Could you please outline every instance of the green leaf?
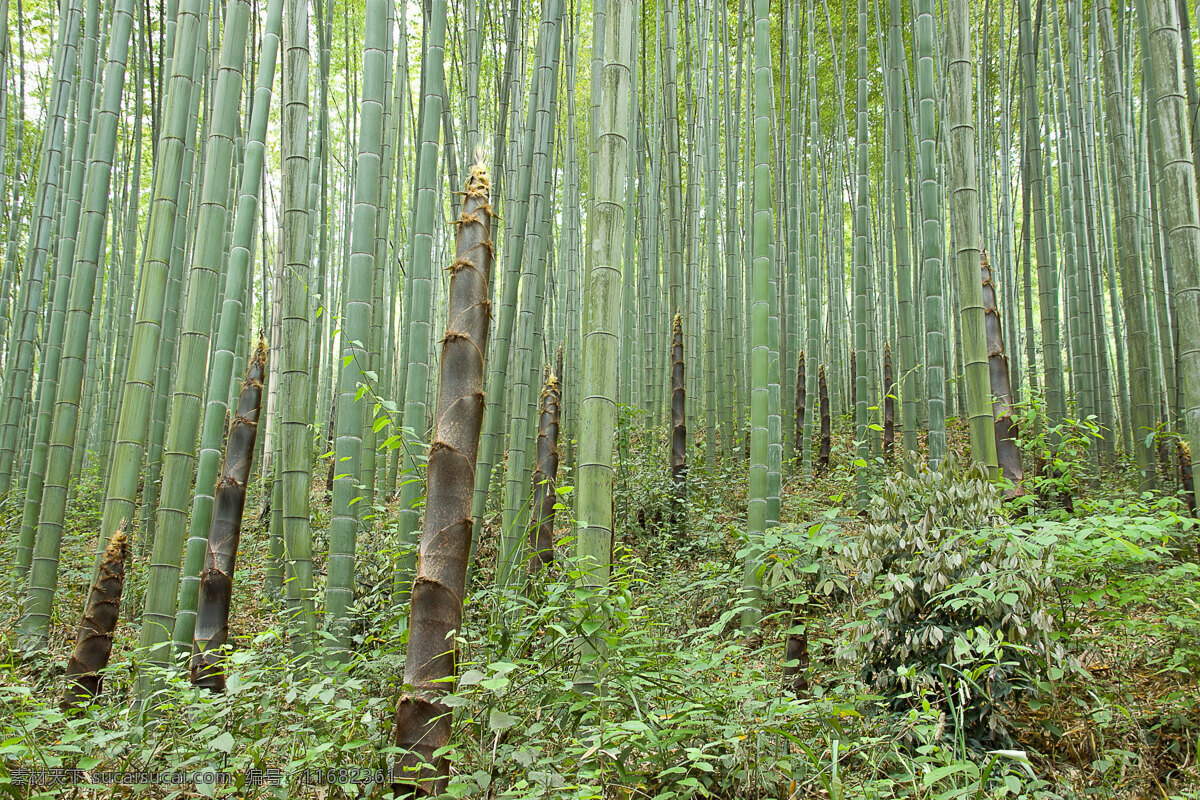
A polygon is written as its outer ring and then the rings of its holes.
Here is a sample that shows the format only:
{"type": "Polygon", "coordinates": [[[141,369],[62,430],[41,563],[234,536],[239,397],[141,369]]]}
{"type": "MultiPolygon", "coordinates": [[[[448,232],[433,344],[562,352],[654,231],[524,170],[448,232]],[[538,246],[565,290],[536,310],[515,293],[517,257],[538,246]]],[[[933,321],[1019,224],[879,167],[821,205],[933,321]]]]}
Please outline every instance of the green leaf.
{"type": "Polygon", "coordinates": [[[497,677],[481,681],[480,685],[489,690],[495,692],[507,686],[510,682],[508,679],[502,676],[497,677]]]}
{"type": "Polygon", "coordinates": [[[489,726],[492,730],[499,731],[504,730],[511,727],[519,721],[518,717],[509,714],[498,710],[492,710],[489,716],[489,726]]]}
{"type": "Polygon", "coordinates": [[[943,766],[932,770],[923,777],[923,786],[927,788],[939,781],[953,774],[964,772],[969,772],[973,775],[978,775],[978,768],[975,764],[968,762],[961,762],[943,766]]]}
{"type": "Polygon", "coordinates": [[[213,749],[227,754],[231,752],[235,744],[235,740],[232,734],[228,732],[223,732],[216,737],[209,743],[209,747],[213,749]]]}
{"type": "Polygon", "coordinates": [[[463,675],[459,678],[458,683],[461,686],[470,686],[478,683],[486,677],[485,673],[475,669],[470,669],[463,673],[463,675]]]}

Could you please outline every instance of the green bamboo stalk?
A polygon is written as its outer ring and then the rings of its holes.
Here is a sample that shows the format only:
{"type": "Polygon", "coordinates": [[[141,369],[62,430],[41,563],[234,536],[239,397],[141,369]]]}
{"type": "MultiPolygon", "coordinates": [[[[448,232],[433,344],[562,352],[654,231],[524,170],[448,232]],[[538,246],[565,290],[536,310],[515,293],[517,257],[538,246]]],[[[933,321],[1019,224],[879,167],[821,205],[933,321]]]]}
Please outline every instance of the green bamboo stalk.
{"type": "MultiPolygon", "coordinates": [[[[786,203],[787,261],[783,276],[784,302],[781,312],[781,320],[786,332],[785,346],[780,355],[781,365],[786,368],[781,379],[784,395],[781,399],[784,413],[793,417],[784,424],[784,453],[801,453],[801,443],[796,440],[803,430],[803,402],[798,403],[798,354],[803,351],[801,330],[805,323],[799,309],[802,266],[803,231],[807,217],[803,206],[807,196],[802,169],[802,114],[800,66],[800,6],[798,0],[787,3],[787,70],[788,106],[786,139],[781,133],[780,146],[787,153],[780,156],[781,166],[786,169],[786,203]]],[[[799,459],[788,458],[789,471],[798,471],[801,466],[799,459]]]]}
{"type": "Polygon", "coordinates": [[[531,88],[528,125],[532,128],[532,149],[526,152],[526,163],[522,164],[521,190],[523,195],[528,173],[530,190],[525,205],[525,219],[518,218],[514,224],[514,238],[510,256],[521,264],[519,283],[520,304],[518,308],[512,365],[514,380],[509,396],[508,450],[501,538],[498,557],[497,582],[505,586],[515,585],[519,579],[518,565],[528,518],[528,490],[532,465],[530,457],[534,394],[531,390],[537,371],[534,357],[536,332],[540,330],[543,307],[537,300],[544,290],[546,237],[541,232],[550,225],[542,219],[549,211],[545,186],[549,181],[550,169],[553,90],[556,85],[561,26],[564,4],[559,0],[551,0],[538,35],[538,57],[534,73],[535,90],[531,88]],[[515,246],[520,239],[528,240],[526,244],[515,246]]]}
{"type": "Polygon", "coordinates": [[[662,12],[664,16],[664,57],[662,69],[666,157],[667,231],[666,244],[668,287],[668,314],[671,318],[682,311],[684,283],[683,205],[680,148],[682,144],[678,114],[679,105],[677,79],[677,9],[674,0],[665,0],[662,12]]]}
{"type": "Polygon", "coordinates": [[[1153,429],[1155,416],[1151,363],[1153,357],[1148,323],[1136,204],[1133,154],[1130,141],[1132,134],[1124,75],[1114,33],[1110,0],[1099,0],[1097,7],[1103,47],[1103,61],[1108,137],[1115,180],[1115,197],[1117,220],[1118,263],[1121,281],[1121,297],[1128,337],[1126,349],[1129,367],[1130,421],[1134,459],[1140,474],[1140,489],[1147,490],[1153,488],[1155,476],[1153,448],[1147,441],[1148,432],[1153,429]]]}
{"type": "Polygon", "coordinates": [[[903,454],[916,453],[918,446],[915,372],[917,368],[915,339],[916,333],[916,312],[913,299],[912,256],[910,247],[908,197],[905,175],[906,162],[904,141],[906,104],[904,99],[902,69],[906,59],[901,27],[902,18],[900,0],[889,0],[890,20],[888,35],[886,82],[889,113],[889,131],[888,165],[892,197],[892,228],[896,278],[899,373],[896,391],[900,399],[900,423],[903,454]]]}
{"type": "MultiPolygon", "coordinates": [[[[419,511],[415,506],[420,495],[419,464],[420,432],[426,430],[429,371],[428,353],[431,345],[433,286],[433,244],[436,204],[436,180],[439,128],[443,111],[441,92],[426,89],[421,102],[421,133],[412,198],[413,222],[409,271],[410,277],[411,311],[407,319],[407,344],[408,358],[404,397],[403,425],[415,438],[406,442],[403,458],[404,482],[401,487],[399,521],[399,533],[406,551],[402,553],[393,584],[397,591],[405,591],[416,565],[415,538],[418,529],[419,511]]],[[[447,13],[445,0],[433,0],[428,17],[428,25],[422,69],[426,73],[427,87],[440,87],[443,82],[445,39],[447,13]]]]}
{"type": "MultiPolygon", "coordinates": [[[[390,257],[388,236],[392,198],[392,167],[397,113],[393,113],[391,56],[392,52],[393,6],[387,5],[382,26],[386,33],[383,50],[384,58],[384,82],[382,100],[383,117],[380,170],[376,203],[375,243],[372,279],[372,309],[368,355],[369,377],[379,387],[389,386],[391,381],[387,356],[386,336],[391,308],[394,304],[396,285],[389,277],[394,259],[390,257]]],[[[382,405],[377,401],[367,410],[362,433],[362,478],[365,506],[361,511],[364,522],[374,521],[378,486],[386,483],[387,456],[380,457],[377,433],[388,420],[382,414],[382,405]]],[[[376,395],[381,394],[382,388],[376,390],[376,395]]]]}
{"type": "MultiPolygon", "coordinates": [[[[722,109],[725,125],[724,148],[725,172],[725,290],[728,301],[725,307],[726,372],[731,384],[726,403],[724,430],[726,434],[725,455],[731,455],[736,441],[740,439],[740,429],[744,404],[745,367],[743,341],[744,322],[736,313],[741,304],[736,299],[743,297],[741,267],[742,260],[738,247],[742,240],[739,216],[737,212],[737,156],[738,144],[741,140],[741,115],[734,113],[734,94],[730,90],[729,69],[724,69],[722,109]]],[[[736,96],[741,97],[741,83],[744,66],[741,54],[744,27],[740,24],[743,14],[744,2],[739,0],[739,21],[736,64],[736,96]]],[[[722,61],[727,64],[729,60],[729,12],[727,6],[722,6],[722,61]]]]}
{"type": "Polygon", "coordinates": [[[1050,225],[1047,212],[1044,161],[1041,150],[1041,114],[1037,90],[1037,74],[1035,42],[1030,10],[1031,0],[1020,0],[1019,22],[1021,58],[1023,151],[1023,182],[1028,186],[1032,210],[1043,355],[1043,377],[1045,384],[1047,417],[1051,427],[1060,424],[1066,417],[1066,395],[1064,385],[1058,307],[1058,273],[1050,238],[1050,225]]]}
{"type": "MultiPolygon", "coordinates": [[[[36,414],[35,421],[31,424],[33,439],[32,449],[24,471],[25,495],[18,539],[18,552],[26,551],[26,544],[33,545],[41,510],[47,467],[48,443],[61,366],[65,318],[69,298],[79,232],[89,134],[93,112],[94,78],[97,67],[99,4],[96,0],[89,0],[85,8],[84,27],[80,49],[80,69],[77,84],[76,110],[69,168],[64,166],[65,183],[62,212],[58,219],[53,290],[47,298],[48,324],[44,325],[37,405],[32,407],[36,414]]],[[[48,557],[57,565],[58,540],[53,539],[33,555],[35,560],[48,557]]]]}
{"type": "MultiPolygon", "coordinates": [[[[1087,194],[1084,178],[1083,142],[1079,116],[1082,100],[1079,90],[1080,81],[1071,42],[1068,42],[1066,57],[1061,51],[1062,32],[1056,3],[1050,7],[1055,60],[1056,103],[1059,131],[1058,137],[1061,208],[1064,219],[1064,249],[1067,256],[1068,298],[1073,338],[1071,356],[1078,414],[1082,419],[1094,415],[1101,426],[1099,378],[1096,360],[1097,338],[1094,334],[1093,296],[1091,276],[1094,258],[1090,248],[1094,238],[1090,235],[1086,220],[1087,194]],[[1068,57],[1072,63],[1072,81],[1065,79],[1065,68],[1068,57]]],[[[1068,34],[1073,35],[1076,28],[1073,4],[1068,10],[1068,34]]],[[[1097,451],[1092,449],[1093,459],[1097,451]]]]}
{"type": "Polygon", "coordinates": [[[73,92],[83,0],[70,0],[59,20],[59,33],[53,57],[51,94],[43,137],[33,204],[35,212],[28,232],[21,294],[18,300],[5,367],[3,419],[0,423],[0,497],[8,496],[17,467],[19,435],[31,384],[35,342],[35,333],[41,310],[42,292],[51,233],[51,222],[59,197],[59,175],[64,156],[65,138],[65,122],[73,92]]]}
{"type": "Polygon", "coordinates": [[[350,259],[346,273],[341,314],[342,345],[338,367],[339,374],[337,428],[330,538],[329,577],[326,599],[327,626],[338,636],[340,646],[348,647],[348,632],[341,629],[341,620],[354,595],[354,554],[363,501],[359,487],[365,406],[374,399],[363,396],[366,385],[366,346],[372,321],[371,284],[376,255],[377,209],[382,158],[384,75],[390,65],[385,50],[387,4],[381,0],[368,0],[363,56],[363,77],[350,259]]]}
{"type": "MultiPolygon", "coordinates": [[[[767,520],[768,466],[768,417],[770,413],[768,394],[770,264],[773,232],[772,187],[773,182],[770,141],[771,80],[769,0],[754,0],[752,186],[753,205],[752,230],[752,305],[750,331],[752,340],[751,363],[751,442],[748,517],[748,532],[751,537],[765,533],[767,520]]],[[[765,555],[756,546],[749,549],[744,562],[743,586],[745,594],[741,625],[747,636],[755,636],[761,616],[762,598],[760,566],[765,555]]]]}
{"type": "Polygon", "coordinates": [[[105,232],[105,221],[116,148],[116,139],[132,20],[132,0],[114,6],[103,83],[103,93],[89,150],[79,239],[66,313],[61,372],[49,440],[45,486],[42,491],[36,558],[42,564],[36,583],[45,587],[53,571],[56,575],[63,524],[66,512],[73,448],[77,434],[76,425],[88,346],[88,332],[105,232]]]}
{"type": "Polygon", "coordinates": [[[280,258],[282,271],[280,374],[279,381],[279,454],[277,472],[281,483],[282,519],[286,607],[292,616],[294,643],[299,652],[308,650],[316,623],[313,593],[314,585],[310,515],[310,497],[312,474],[312,406],[309,359],[311,269],[308,258],[309,86],[309,29],[308,6],[304,0],[286,0],[284,11],[283,127],[282,150],[283,166],[280,258]]]}
{"type": "Polygon", "coordinates": [[[929,462],[936,467],[946,452],[945,347],[946,340],[944,316],[942,249],[943,245],[942,223],[939,216],[941,185],[937,174],[936,111],[934,60],[935,23],[932,0],[917,0],[915,27],[917,64],[916,87],[918,100],[921,243],[925,327],[926,390],[929,428],[929,462]]]}
{"type": "Polygon", "coordinates": [[[172,638],[177,649],[191,647],[199,582],[211,521],[214,498],[213,491],[217,478],[234,366],[234,351],[243,322],[247,289],[252,290],[251,259],[259,208],[258,194],[264,169],[265,141],[282,27],[283,0],[269,0],[259,47],[255,83],[247,130],[247,138],[223,293],[212,361],[209,366],[197,466],[196,481],[172,638]]]}
{"type": "MultiPolygon", "coordinates": [[[[724,297],[722,291],[721,255],[718,234],[718,208],[722,196],[719,152],[720,118],[717,104],[719,64],[718,36],[707,31],[700,38],[701,48],[705,38],[709,39],[709,47],[701,73],[704,80],[702,99],[709,111],[700,117],[708,128],[705,134],[705,166],[707,177],[705,224],[707,261],[706,268],[705,351],[706,430],[705,435],[706,461],[710,470],[716,472],[719,437],[723,455],[727,453],[729,428],[718,422],[724,417],[725,399],[729,393],[729,376],[720,365],[724,364],[726,342],[722,334],[724,297]]],[[[715,32],[715,10],[709,9],[705,12],[706,28],[715,32]]]]}
{"type": "MultiPolygon", "coordinates": [[[[246,0],[231,0],[226,10],[214,102],[206,141],[195,247],[188,276],[187,296],[170,409],[170,422],[166,432],[161,499],[157,511],[157,525],[149,567],[140,645],[149,650],[150,662],[164,666],[170,662],[170,642],[176,614],[180,582],[180,570],[202,410],[206,361],[209,350],[224,237],[229,221],[228,199],[233,167],[235,122],[240,104],[250,8],[246,0]]],[[[211,480],[200,491],[210,491],[211,480]]]]}
{"type": "Polygon", "coordinates": [[[1161,155],[1156,176],[1161,198],[1160,207],[1166,227],[1166,239],[1170,254],[1172,299],[1177,330],[1178,397],[1184,426],[1192,452],[1200,452],[1200,296],[1200,209],[1197,201],[1195,167],[1192,160],[1190,125],[1182,76],[1180,26],[1177,6],[1170,0],[1141,0],[1137,5],[1142,24],[1149,36],[1153,109],[1151,126],[1157,133],[1161,155]]]}
{"type": "Polygon", "coordinates": [[[588,217],[588,250],[591,256],[583,291],[583,367],[578,390],[581,396],[576,515],[579,527],[576,549],[582,571],[580,583],[592,587],[607,585],[611,571],[613,538],[613,455],[617,415],[616,402],[619,310],[624,226],[633,223],[633,210],[626,207],[627,156],[632,128],[629,97],[632,87],[635,4],[630,0],[608,0],[599,73],[598,93],[592,132],[595,180],[588,217]]]}
{"type": "MultiPolygon", "coordinates": [[[[26,203],[21,202],[22,174],[25,138],[25,112],[23,103],[16,103],[15,141],[13,158],[10,173],[12,192],[9,201],[9,212],[7,220],[7,236],[4,259],[4,275],[10,279],[4,286],[0,286],[0,307],[4,312],[0,317],[0,347],[9,342],[9,331],[15,320],[19,306],[10,306],[10,295],[12,279],[17,275],[17,250],[20,228],[28,210],[26,203]]],[[[24,25],[23,2],[17,1],[18,60],[17,88],[19,97],[24,97],[26,90],[26,73],[24,39],[24,25]]],[[[9,15],[5,14],[6,25],[9,15]]]]}
{"type": "MultiPolygon", "coordinates": [[[[127,360],[115,355],[127,352],[135,316],[133,307],[134,285],[141,280],[137,271],[140,262],[136,248],[139,242],[138,225],[141,202],[141,179],[143,155],[143,133],[145,114],[144,92],[136,92],[134,100],[134,133],[132,174],[126,177],[126,195],[123,204],[121,267],[122,272],[117,301],[119,315],[115,321],[115,345],[113,349],[113,363],[105,390],[105,413],[99,459],[99,469],[101,480],[106,482],[116,433],[120,388],[124,386],[124,379],[127,369],[127,360]]],[[[136,80],[139,86],[145,83],[146,26],[139,23],[139,36],[136,80]]],[[[142,5],[140,13],[146,14],[142,5]]]]}
{"type": "MultiPolygon", "coordinates": [[[[812,443],[818,420],[817,408],[818,394],[818,366],[820,362],[821,344],[821,276],[820,263],[821,251],[820,238],[821,226],[819,194],[819,176],[820,120],[817,75],[817,59],[815,41],[814,0],[808,0],[806,13],[808,37],[807,90],[809,132],[807,145],[808,167],[805,178],[808,201],[806,260],[806,313],[807,319],[805,352],[814,367],[806,370],[808,386],[806,392],[809,408],[806,412],[805,443],[812,443]]],[[[805,456],[805,473],[810,476],[814,474],[813,446],[805,449],[811,455],[805,456]]]]}
{"type": "MultiPolygon", "coordinates": [[[[200,205],[202,186],[195,176],[204,173],[204,155],[196,140],[207,142],[212,128],[215,60],[210,59],[208,49],[196,60],[191,102],[196,114],[200,114],[201,100],[206,99],[201,125],[191,124],[187,130],[177,217],[183,224],[174,225],[172,246],[168,269],[168,283],[164,301],[161,338],[158,349],[142,480],[140,535],[138,555],[142,560],[151,554],[156,536],[156,512],[159,502],[168,407],[172,386],[172,367],[177,357],[183,301],[186,244],[195,240],[200,205]]],[[[203,328],[204,347],[195,351],[199,361],[207,355],[207,338],[212,321],[212,299],[207,299],[208,308],[201,312],[197,324],[203,328]]],[[[204,297],[213,298],[216,268],[214,264],[200,284],[207,288],[197,291],[204,297]]],[[[205,38],[205,47],[220,52],[219,30],[209,26],[210,35],[205,38]]],[[[222,219],[222,228],[209,230],[214,235],[217,254],[211,261],[219,261],[225,223],[222,219]]],[[[176,440],[170,444],[195,452],[195,431],[183,443],[176,440]]],[[[166,603],[173,602],[174,584],[162,594],[166,603]]],[[[202,10],[201,25],[209,24],[211,8],[202,10]]],[[[216,202],[224,203],[228,190],[222,189],[216,202]]],[[[192,472],[190,463],[184,479],[190,483],[192,472]]],[[[227,187],[229,168],[221,177],[227,187]]],[[[232,124],[228,139],[232,140],[232,124]]],[[[180,498],[180,507],[187,500],[180,498]]],[[[174,549],[179,550],[178,539],[174,549]]]]}
{"type": "MultiPolygon", "coordinates": [[[[120,523],[132,517],[147,434],[169,265],[184,158],[186,132],[190,118],[194,68],[203,40],[198,36],[200,0],[184,0],[177,23],[186,34],[177,39],[169,86],[168,111],[163,120],[162,137],[158,148],[159,164],[155,177],[148,235],[140,278],[139,298],[113,450],[113,462],[107,477],[101,530],[116,530],[120,523]]],[[[43,642],[48,633],[57,572],[45,561],[45,575],[30,583],[23,629],[31,642],[43,642]]]]}
{"type": "Polygon", "coordinates": [[[868,333],[869,237],[868,204],[869,200],[868,102],[867,0],[857,0],[857,24],[858,32],[856,94],[854,243],[853,252],[853,338],[852,379],[855,385],[857,401],[854,410],[857,447],[856,472],[857,506],[865,510],[870,500],[867,465],[869,457],[868,440],[870,393],[868,383],[868,333]]]}
{"type": "Polygon", "coordinates": [[[972,49],[970,39],[970,8],[966,0],[950,0],[947,16],[948,21],[946,50],[948,83],[947,114],[949,153],[948,163],[951,200],[951,228],[957,244],[956,267],[968,418],[972,459],[984,465],[995,478],[998,473],[995,431],[992,410],[983,292],[979,274],[981,232],[978,175],[976,168],[974,113],[975,88],[972,78],[972,49]]]}

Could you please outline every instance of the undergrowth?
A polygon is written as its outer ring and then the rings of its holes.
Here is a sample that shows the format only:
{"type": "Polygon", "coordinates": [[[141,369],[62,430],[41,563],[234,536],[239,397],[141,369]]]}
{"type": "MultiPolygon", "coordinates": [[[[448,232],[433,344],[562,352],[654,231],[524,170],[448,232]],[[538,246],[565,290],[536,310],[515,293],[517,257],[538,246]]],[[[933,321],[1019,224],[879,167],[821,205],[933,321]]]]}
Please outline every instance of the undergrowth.
{"type": "MultiPolygon", "coordinates": [[[[672,526],[665,442],[634,415],[625,416],[619,450],[616,564],[612,581],[599,595],[578,591],[571,561],[570,487],[562,487],[557,561],[528,592],[492,588],[493,524],[478,549],[460,648],[450,796],[477,798],[974,798],[1197,797],[1200,708],[1195,682],[1200,663],[1200,583],[1194,561],[1196,525],[1171,496],[1138,493],[1116,480],[1076,494],[1075,511],[1021,518],[1019,507],[988,504],[981,518],[940,526],[936,548],[887,537],[927,516],[878,510],[869,523],[851,509],[853,443],[843,435],[835,440],[833,469],[814,480],[792,476],[785,486],[782,524],[754,542],[745,536],[745,466],[735,457],[710,470],[700,444],[691,450],[686,518],[672,526]],[[766,552],[762,646],[750,646],[740,630],[742,554],[750,547],[766,552]],[[796,696],[782,689],[783,640],[802,629],[808,638],[807,689],[796,696]],[[902,657],[885,636],[891,624],[928,625],[938,613],[944,638],[902,657]],[[897,618],[897,599],[933,560],[963,554],[897,618]],[[1003,737],[988,738],[964,722],[962,675],[973,675],[978,720],[1003,719],[1003,737]],[[1000,570],[1037,589],[995,592],[1000,570]],[[988,669],[1003,675],[1014,691],[1000,695],[986,679],[988,669]],[[1020,619],[989,616],[1014,600],[1022,606],[1020,619]],[[918,692],[914,669],[935,682],[918,692]],[[988,558],[1016,559],[987,569],[988,558]]],[[[64,573],[50,650],[35,660],[20,657],[15,635],[17,585],[4,583],[5,618],[0,633],[0,793],[16,797],[386,797],[391,722],[408,630],[390,603],[390,566],[400,544],[382,520],[362,540],[353,653],[340,663],[322,648],[299,654],[289,640],[286,619],[261,589],[267,555],[262,526],[253,523],[236,575],[229,692],[216,697],[192,688],[179,669],[164,672],[161,690],[146,707],[128,702],[137,668],[137,619],[122,619],[102,699],[76,720],[60,712],[61,672],[85,582],[83,570],[95,538],[95,493],[81,489],[64,543],[64,573]],[[45,775],[93,782],[79,786],[19,786],[31,770],[68,770],[45,775]],[[190,779],[169,785],[137,783],[137,770],[190,779]],[[125,770],[127,783],[114,787],[111,773],[125,770]]],[[[873,492],[905,508],[916,488],[874,463],[873,492]]],[[[11,558],[12,537],[4,538],[0,556],[11,558]]]]}

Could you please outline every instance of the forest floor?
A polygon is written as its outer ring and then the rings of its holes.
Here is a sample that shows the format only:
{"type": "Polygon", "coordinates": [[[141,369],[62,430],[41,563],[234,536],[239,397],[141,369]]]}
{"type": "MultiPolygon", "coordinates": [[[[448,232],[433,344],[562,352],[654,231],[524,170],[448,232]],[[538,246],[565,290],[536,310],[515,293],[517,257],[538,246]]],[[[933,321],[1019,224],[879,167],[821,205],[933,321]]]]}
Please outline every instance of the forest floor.
{"type": "MultiPolygon", "coordinates": [[[[1195,564],[1197,528],[1173,496],[1137,493],[1124,465],[1068,487],[1075,509],[1006,507],[1006,524],[986,534],[1051,556],[1017,564],[1044,577],[1042,591],[1020,596],[1026,619],[1044,619],[1044,635],[1007,643],[980,631],[1010,595],[982,600],[989,582],[942,590],[971,613],[938,618],[951,635],[941,648],[914,648],[896,675],[918,675],[921,657],[934,659],[935,691],[884,696],[868,671],[873,645],[863,637],[887,614],[892,590],[860,581],[855,559],[870,524],[857,510],[851,436],[836,436],[832,467],[817,478],[786,479],[779,526],[758,542],[745,536],[746,471],[744,462],[707,469],[702,443],[693,449],[684,525],[670,526],[671,491],[663,441],[624,440],[615,494],[618,524],[613,580],[599,596],[576,590],[570,564],[561,560],[531,587],[501,589],[491,580],[497,520],[489,516],[461,635],[450,797],[507,798],[1200,798],[1200,573],[1195,564]],[[744,556],[750,546],[766,552],[761,640],[739,634],[744,556]],[[808,637],[799,691],[781,689],[788,631],[808,637]],[[581,672],[576,647],[583,636],[598,646],[599,659],[581,672]]],[[[391,566],[399,551],[392,504],[359,543],[353,651],[338,661],[288,642],[297,621],[262,590],[268,558],[264,524],[247,515],[235,584],[228,693],[217,697],[192,689],[181,669],[165,671],[150,713],[130,705],[146,559],[141,528],[135,529],[126,600],[101,698],[82,718],[66,717],[57,707],[97,540],[100,504],[94,478],[78,490],[65,540],[49,648],[29,655],[17,646],[18,586],[10,572],[0,589],[0,797],[382,797],[392,715],[403,669],[405,620],[391,608],[391,566]],[[48,785],[78,769],[81,786],[48,785]],[[157,778],[113,777],[120,770],[159,772],[157,778]],[[191,770],[210,777],[163,784],[191,770]],[[228,783],[205,784],[217,769],[228,783]]],[[[328,508],[321,480],[314,490],[314,553],[325,550],[328,508]]],[[[20,506],[4,510],[0,559],[11,564],[20,506]]],[[[572,523],[559,513],[559,552],[569,552],[572,523]]],[[[873,494],[894,468],[871,464],[873,494]]],[[[953,427],[951,448],[964,448],[962,427],[953,427]]],[[[569,498],[570,473],[562,475],[560,493],[569,498]]],[[[318,559],[318,608],[325,564],[318,559]]]]}

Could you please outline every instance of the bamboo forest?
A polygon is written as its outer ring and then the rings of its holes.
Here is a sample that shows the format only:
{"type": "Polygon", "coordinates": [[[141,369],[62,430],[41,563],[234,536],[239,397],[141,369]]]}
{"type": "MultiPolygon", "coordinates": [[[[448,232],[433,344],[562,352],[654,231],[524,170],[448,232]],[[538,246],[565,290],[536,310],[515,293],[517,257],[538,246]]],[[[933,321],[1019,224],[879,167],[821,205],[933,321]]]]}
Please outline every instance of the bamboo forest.
{"type": "Polygon", "coordinates": [[[0,0],[0,796],[16,798],[439,798],[601,800],[1200,799],[1200,528],[1191,454],[1200,451],[1200,2],[1186,0],[35,0],[0,0]]]}

